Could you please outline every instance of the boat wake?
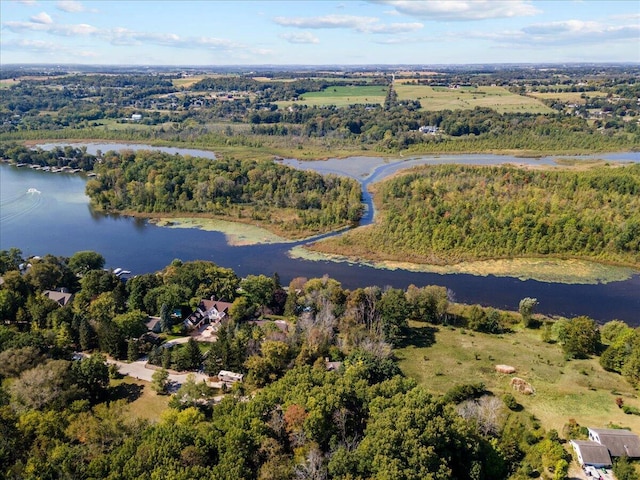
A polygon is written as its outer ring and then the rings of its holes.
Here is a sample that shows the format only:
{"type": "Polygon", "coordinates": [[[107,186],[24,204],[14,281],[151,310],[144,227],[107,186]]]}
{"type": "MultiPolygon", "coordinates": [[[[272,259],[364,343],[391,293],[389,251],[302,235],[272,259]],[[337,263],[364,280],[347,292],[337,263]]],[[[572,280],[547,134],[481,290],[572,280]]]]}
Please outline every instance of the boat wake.
{"type": "Polygon", "coordinates": [[[39,208],[42,204],[41,192],[35,188],[29,188],[26,192],[7,199],[0,204],[0,220],[3,224],[27,215],[39,208]]]}

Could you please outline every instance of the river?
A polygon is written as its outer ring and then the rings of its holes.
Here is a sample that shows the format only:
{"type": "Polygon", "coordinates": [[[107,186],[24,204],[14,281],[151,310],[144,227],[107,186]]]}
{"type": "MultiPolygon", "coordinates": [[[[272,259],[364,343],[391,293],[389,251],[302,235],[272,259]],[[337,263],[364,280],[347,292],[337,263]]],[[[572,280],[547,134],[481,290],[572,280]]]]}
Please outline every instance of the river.
{"type": "MultiPolygon", "coordinates": [[[[79,250],[94,250],[104,255],[109,268],[121,267],[138,274],[160,270],[176,258],[186,261],[199,259],[212,261],[221,266],[232,268],[238,275],[279,273],[284,284],[299,276],[311,278],[327,275],[340,281],[345,288],[375,285],[405,288],[409,285],[442,285],[452,290],[456,301],[494,306],[500,308],[517,309],[520,299],[529,296],[539,299],[539,312],[570,317],[587,315],[601,322],[617,318],[633,325],[640,325],[640,274],[628,280],[596,285],[570,285],[492,276],[482,277],[464,274],[440,274],[378,269],[356,264],[294,259],[286,255],[292,244],[279,244],[244,246],[230,246],[222,233],[191,229],[172,229],[159,227],[140,219],[95,213],[90,208],[84,191],[86,176],[44,172],[2,164],[0,168],[0,249],[20,248],[25,256],[51,254],[69,256],[79,250]],[[34,188],[38,193],[27,193],[34,188]]],[[[487,163],[546,164],[554,162],[552,158],[528,159],[487,155],[459,155],[412,158],[396,162],[366,157],[297,164],[295,160],[283,160],[293,166],[349,175],[360,180],[364,185],[381,179],[399,169],[422,163],[487,163]]],[[[640,153],[597,156],[612,161],[624,160],[640,162],[640,153]]],[[[87,151],[116,149],[112,144],[87,144],[87,151]]],[[[192,150],[187,154],[198,155],[198,151],[192,150]]],[[[186,153],[177,148],[174,153],[186,153]]]]}

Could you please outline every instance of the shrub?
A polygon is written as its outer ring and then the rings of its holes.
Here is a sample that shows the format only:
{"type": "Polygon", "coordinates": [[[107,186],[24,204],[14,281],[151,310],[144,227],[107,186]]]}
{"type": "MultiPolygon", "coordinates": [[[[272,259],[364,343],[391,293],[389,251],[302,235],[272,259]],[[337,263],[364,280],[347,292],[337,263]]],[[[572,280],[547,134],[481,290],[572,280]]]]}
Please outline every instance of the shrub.
{"type": "Polygon", "coordinates": [[[623,404],[622,409],[625,414],[636,415],[640,416],[640,409],[631,406],[625,405],[624,406],[623,404]]]}
{"type": "Polygon", "coordinates": [[[508,408],[513,411],[518,411],[522,409],[522,407],[517,401],[513,395],[508,393],[508,394],[503,395],[502,399],[504,403],[507,407],[508,408]]]}

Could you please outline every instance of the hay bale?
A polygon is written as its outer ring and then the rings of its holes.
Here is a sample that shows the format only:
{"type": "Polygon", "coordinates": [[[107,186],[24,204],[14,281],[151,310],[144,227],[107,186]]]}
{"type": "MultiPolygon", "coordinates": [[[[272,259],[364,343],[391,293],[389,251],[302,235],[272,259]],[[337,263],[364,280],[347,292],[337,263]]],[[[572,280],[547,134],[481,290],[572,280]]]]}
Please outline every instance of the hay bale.
{"type": "Polygon", "coordinates": [[[498,373],[508,374],[512,374],[516,372],[516,368],[512,366],[508,365],[497,365],[496,364],[495,369],[498,373]]]}
{"type": "Polygon", "coordinates": [[[535,393],[535,389],[525,380],[521,378],[515,377],[511,379],[510,384],[515,390],[525,395],[531,395],[535,393]]]}

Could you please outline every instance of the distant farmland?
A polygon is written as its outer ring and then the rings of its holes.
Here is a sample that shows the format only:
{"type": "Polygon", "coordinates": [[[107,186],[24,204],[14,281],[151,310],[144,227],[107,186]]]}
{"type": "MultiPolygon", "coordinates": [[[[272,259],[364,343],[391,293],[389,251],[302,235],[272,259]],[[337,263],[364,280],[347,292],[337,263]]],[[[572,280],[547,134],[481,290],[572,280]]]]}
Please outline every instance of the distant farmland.
{"type": "MultiPolygon", "coordinates": [[[[518,95],[510,92],[506,88],[496,86],[452,88],[396,83],[395,87],[399,100],[419,100],[423,110],[430,111],[472,109],[476,107],[490,108],[500,113],[550,113],[554,111],[535,98],[518,95]]],[[[356,104],[383,104],[386,96],[387,86],[336,86],[327,88],[320,92],[309,92],[302,95],[297,102],[277,102],[280,107],[285,107],[294,103],[312,106],[324,106],[333,105],[340,107],[356,104]]]]}

